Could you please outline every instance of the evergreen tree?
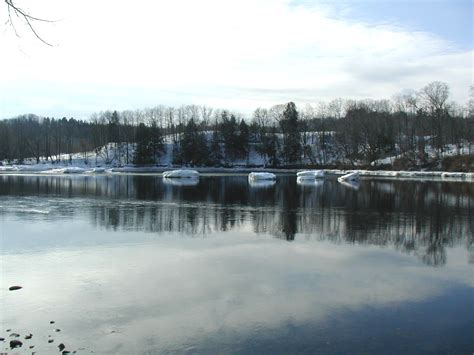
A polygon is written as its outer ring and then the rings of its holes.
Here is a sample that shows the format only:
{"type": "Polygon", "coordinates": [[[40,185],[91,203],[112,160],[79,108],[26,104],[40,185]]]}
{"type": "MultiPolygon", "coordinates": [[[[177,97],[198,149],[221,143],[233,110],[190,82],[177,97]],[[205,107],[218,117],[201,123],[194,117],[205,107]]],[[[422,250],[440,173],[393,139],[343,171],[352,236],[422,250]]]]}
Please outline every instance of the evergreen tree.
{"type": "Polygon", "coordinates": [[[158,161],[164,149],[163,139],[163,135],[161,130],[155,123],[148,129],[150,130],[152,155],[154,162],[158,161]]]}
{"type": "Polygon", "coordinates": [[[217,131],[213,131],[209,152],[209,162],[210,164],[215,166],[219,166],[223,157],[221,152],[221,148],[220,144],[219,135],[217,131]]]}
{"type": "Polygon", "coordinates": [[[136,146],[133,163],[139,165],[150,164],[154,163],[153,155],[152,133],[149,128],[145,124],[141,123],[137,128],[135,138],[136,146]]]}
{"type": "Polygon", "coordinates": [[[242,158],[248,158],[249,148],[249,142],[250,132],[249,127],[243,119],[242,119],[239,125],[239,132],[238,139],[237,144],[238,142],[237,148],[239,157],[242,158]]]}
{"type": "Polygon", "coordinates": [[[298,113],[295,105],[293,102],[289,102],[286,106],[283,113],[283,117],[280,121],[280,127],[282,131],[283,135],[283,146],[282,153],[283,157],[287,163],[291,164],[300,161],[302,148],[301,145],[301,139],[298,124],[298,113]]]}
{"type": "Polygon", "coordinates": [[[224,141],[225,155],[226,160],[232,161],[239,156],[239,139],[238,128],[236,119],[234,115],[230,115],[230,118],[226,111],[223,111],[221,118],[222,118],[221,129],[222,136],[224,141]]]}
{"type": "Polygon", "coordinates": [[[194,119],[190,119],[188,123],[185,127],[181,141],[181,159],[183,163],[188,164],[192,166],[202,166],[208,164],[208,158],[209,152],[208,150],[206,137],[204,133],[198,131],[197,126],[194,121],[194,119]]]}

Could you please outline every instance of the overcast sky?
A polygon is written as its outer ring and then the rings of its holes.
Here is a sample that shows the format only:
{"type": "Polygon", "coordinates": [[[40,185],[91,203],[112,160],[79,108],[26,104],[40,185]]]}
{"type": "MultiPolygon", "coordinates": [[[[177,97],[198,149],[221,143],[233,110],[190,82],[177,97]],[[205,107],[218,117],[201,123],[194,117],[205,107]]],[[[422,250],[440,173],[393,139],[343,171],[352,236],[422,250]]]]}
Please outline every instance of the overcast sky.
{"type": "Polygon", "coordinates": [[[451,99],[466,104],[473,81],[473,6],[471,0],[422,1],[416,0],[313,1],[309,0],[136,0],[132,1],[112,0],[16,0],[16,4],[38,17],[60,20],[53,24],[39,23],[36,27],[39,34],[55,46],[49,47],[38,41],[21,21],[14,19],[20,38],[16,37],[11,27],[4,24],[8,17],[5,4],[0,6],[0,119],[26,113],[34,113],[45,116],[87,118],[93,112],[110,109],[137,109],[159,105],[201,104],[248,113],[256,108],[291,101],[301,104],[328,101],[337,97],[358,99],[367,98],[388,98],[405,89],[418,89],[435,80],[447,82],[451,90],[451,99]]]}

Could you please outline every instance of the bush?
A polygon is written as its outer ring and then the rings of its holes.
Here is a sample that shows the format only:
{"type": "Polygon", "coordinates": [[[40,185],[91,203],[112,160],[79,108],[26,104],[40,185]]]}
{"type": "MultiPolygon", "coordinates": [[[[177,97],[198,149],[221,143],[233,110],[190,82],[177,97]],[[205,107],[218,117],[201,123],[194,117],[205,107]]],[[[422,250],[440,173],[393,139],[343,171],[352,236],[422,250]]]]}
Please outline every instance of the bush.
{"type": "Polygon", "coordinates": [[[447,157],[443,158],[442,163],[442,167],[443,171],[458,172],[474,172],[474,156],[470,155],[460,155],[462,156],[447,157]]]}

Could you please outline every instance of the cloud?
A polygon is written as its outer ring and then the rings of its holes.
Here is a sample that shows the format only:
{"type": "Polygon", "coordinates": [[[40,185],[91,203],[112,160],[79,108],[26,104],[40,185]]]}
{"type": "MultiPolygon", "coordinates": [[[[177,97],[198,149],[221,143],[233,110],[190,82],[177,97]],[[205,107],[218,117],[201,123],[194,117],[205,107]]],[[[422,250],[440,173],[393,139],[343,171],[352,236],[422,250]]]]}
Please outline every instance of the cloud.
{"type": "MultiPolygon", "coordinates": [[[[34,15],[62,19],[53,25],[40,24],[38,29],[41,35],[57,45],[54,49],[42,45],[23,29],[21,39],[17,39],[8,29],[1,34],[7,54],[0,59],[1,93],[8,93],[8,87],[14,85],[22,90],[44,86],[69,102],[84,106],[83,113],[111,108],[126,109],[160,104],[201,103],[249,112],[258,106],[265,106],[291,99],[300,103],[328,100],[338,96],[352,98],[387,98],[403,88],[419,88],[433,80],[446,81],[451,87],[454,99],[465,103],[472,78],[472,51],[457,52],[451,44],[429,33],[413,32],[397,26],[348,20],[337,16],[329,3],[306,5],[283,0],[201,1],[141,1],[130,2],[106,0],[99,2],[90,0],[66,4],[58,0],[51,0],[40,3],[24,0],[24,6],[34,15]],[[92,104],[98,88],[112,88],[109,102],[104,108],[100,102],[92,104]],[[266,95],[252,96],[256,90],[266,95]],[[76,89],[89,86],[90,91],[76,89]],[[66,98],[63,94],[64,90],[71,93],[66,98]],[[115,97],[114,90],[122,93],[115,97]]],[[[0,116],[23,113],[25,107],[20,94],[8,95],[9,105],[0,103],[0,116]]],[[[55,94],[36,90],[31,94],[44,104],[55,94]]],[[[40,106],[39,111],[49,110],[40,106]]]]}

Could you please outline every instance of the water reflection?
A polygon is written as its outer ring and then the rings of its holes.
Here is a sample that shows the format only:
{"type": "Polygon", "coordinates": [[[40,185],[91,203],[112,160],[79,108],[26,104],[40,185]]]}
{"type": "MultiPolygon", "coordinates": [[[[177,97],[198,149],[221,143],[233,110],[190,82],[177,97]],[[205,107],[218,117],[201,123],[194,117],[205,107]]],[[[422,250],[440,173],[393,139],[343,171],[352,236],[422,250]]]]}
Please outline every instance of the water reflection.
{"type": "Polygon", "coordinates": [[[350,243],[369,245],[389,246],[418,257],[425,265],[442,266],[447,262],[446,248],[461,244],[469,250],[470,263],[474,260],[473,251],[474,220],[472,219],[474,202],[474,184],[461,183],[370,180],[361,180],[359,189],[348,188],[334,180],[327,180],[322,184],[314,182],[309,184],[298,181],[292,176],[280,176],[277,184],[258,188],[249,185],[245,176],[205,177],[191,183],[169,182],[156,176],[109,175],[103,176],[22,176],[2,175],[0,179],[0,216],[8,214],[22,215],[36,212],[35,218],[52,220],[60,216],[86,215],[91,224],[99,228],[154,232],[177,232],[192,236],[203,236],[217,232],[233,230],[250,230],[259,234],[267,234],[290,241],[299,238],[314,240],[327,240],[337,244],[350,243]],[[71,198],[75,198],[75,204],[70,204],[71,198]]]}
{"type": "Polygon", "coordinates": [[[297,184],[301,186],[305,186],[320,187],[323,185],[324,181],[323,179],[319,179],[304,177],[297,177],[297,184]]]}
{"type": "Polygon", "coordinates": [[[250,180],[249,178],[249,186],[256,188],[266,188],[274,186],[276,183],[276,181],[274,180],[250,180]]]}
{"type": "Polygon", "coordinates": [[[349,181],[339,181],[340,184],[345,187],[350,188],[357,190],[360,188],[360,181],[353,181],[347,180],[349,181]]]}
{"type": "Polygon", "coordinates": [[[196,186],[199,182],[199,177],[179,178],[169,178],[163,177],[162,181],[163,181],[164,184],[179,186],[196,186]]]}

